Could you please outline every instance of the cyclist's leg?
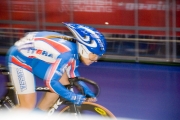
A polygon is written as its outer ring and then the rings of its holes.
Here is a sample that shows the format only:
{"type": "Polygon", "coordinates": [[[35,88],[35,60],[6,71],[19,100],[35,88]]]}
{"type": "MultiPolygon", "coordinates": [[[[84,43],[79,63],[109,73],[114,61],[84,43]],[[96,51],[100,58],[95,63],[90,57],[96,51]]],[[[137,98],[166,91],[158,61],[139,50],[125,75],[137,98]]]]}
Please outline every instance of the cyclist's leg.
{"type": "MultiPolygon", "coordinates": [[[[57,93],[52,93],[48,92],[44,94],[41,100],[38,105],[38,108],[43,111],[48,111],[54,104],[57,100],[59,96],[60,95],[55,94],[57,93]]],[[[64,85],[65,85],[69,84],[68,77],[66,73],[66,71],[62,76],[60,80],[60,83],[64,85]]]]}
{"type": "Polygon", "coordinates": [[[15,87],[15,90],[17,91],[19,102],[19,106],[17,107],[21,108],[28,109],[33,109],[35,107],[36,101],[35,85],[34,78],[33,74],[29,71],[23,68],[12,63],[9,64],[11,79],[15,87]]]}
{"type": "Polygon", "coordinates": [[[46,92],[46,94],[45,92],[41,99],[38,105],[38,108],[43,111],[47,111],[53,106],[57,99],[58,99],[59,95],[58,95],[55,93],[50,92],[46,92]]]}
{"type": "Polygon", "coordinates": [[[13,47],[9,53],[8,56],[8,67],[10,72],[10,76],[13,84],[14,84],[16,92],[17,92],[19,101],[19,105],[18,107],[20,108],[33,109],[34,105],[35,107],[36,99],[35,86],[35,82],[34,75],[32,73],[32,69],[30,65],[32,61],[31,59],[23,55],[18,51],[16,47],[13,47]]]}

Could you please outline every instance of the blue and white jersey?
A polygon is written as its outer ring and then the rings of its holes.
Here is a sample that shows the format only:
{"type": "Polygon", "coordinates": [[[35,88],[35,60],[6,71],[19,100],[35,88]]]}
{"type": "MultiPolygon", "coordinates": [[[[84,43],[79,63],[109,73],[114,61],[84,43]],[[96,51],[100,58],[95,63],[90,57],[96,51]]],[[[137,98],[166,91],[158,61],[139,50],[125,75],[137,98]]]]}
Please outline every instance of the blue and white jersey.
{"type": "Polygon", "coordinates": [[[14,46],[15,46],[10,52],[9,62],[10,62],[27,70],[33,74],[45,80],[46,84],[50,89],[59,94],[61,92],[59,88],[63,87],[62,86],[59,82],[60,78],[61,78],[63,73],[66,72],[69,78],[73,78],[79,76],[79,73],[77,69],[79,65],[79,58],[76,44],[77,43],[62,39],[64,38],[62,37],[71,38],[70,36],[66,36],[66,35],[55,32],[41,31],[43,32],[30,32],[18,41],[16,42],[14,46]]]}

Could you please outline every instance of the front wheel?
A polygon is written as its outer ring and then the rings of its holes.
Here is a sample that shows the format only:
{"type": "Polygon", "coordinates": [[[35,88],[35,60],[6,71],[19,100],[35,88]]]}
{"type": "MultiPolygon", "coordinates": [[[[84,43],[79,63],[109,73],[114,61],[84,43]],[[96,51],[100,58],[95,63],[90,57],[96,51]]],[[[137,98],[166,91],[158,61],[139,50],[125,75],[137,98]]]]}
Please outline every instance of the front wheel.
{"type": "MultiPolygon", "coordinates": [[[[86,102],[85,102],[79,107],[77,107],[79,112],[80,112],[81,115],[93,115],[98,117],[109,118],[116,119],[116,117],[106,108],[96,103],[86,102]]],[[[59,112],[62,113],[68,114],[70,111],[70,107],[68,106],[65,107],[59,112]]]]}

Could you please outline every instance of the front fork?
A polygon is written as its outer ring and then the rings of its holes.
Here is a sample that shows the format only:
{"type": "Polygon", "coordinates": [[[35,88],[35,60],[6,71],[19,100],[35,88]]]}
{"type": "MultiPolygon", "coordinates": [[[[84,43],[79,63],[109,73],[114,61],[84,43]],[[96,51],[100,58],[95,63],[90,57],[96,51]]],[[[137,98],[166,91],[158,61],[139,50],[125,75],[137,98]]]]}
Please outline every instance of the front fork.
{"type": "MultiPolygon", "coordinates": [[[[70,111],[69,112],[78,120],[82,117],[81,116],[80,111],[79,111],[81,106],[79,106],[75,104],[70,104],[69,107],[70,107],[70,111]]],[[[69,89],[70,91],[74,92],[73,87],[73,85],[71,81],[70,80],[70,85],[71,85],[69,89]]]]}
{"type": "Polygon", "coordinates": [[[82,118],[81,114],[79,110],[81,110],[79,108],[81,107],[74,104],[71,105],[70,106],[70,111],[69,111],[73,118],[75,118],[77,120],[81,120],[82,118]]]}

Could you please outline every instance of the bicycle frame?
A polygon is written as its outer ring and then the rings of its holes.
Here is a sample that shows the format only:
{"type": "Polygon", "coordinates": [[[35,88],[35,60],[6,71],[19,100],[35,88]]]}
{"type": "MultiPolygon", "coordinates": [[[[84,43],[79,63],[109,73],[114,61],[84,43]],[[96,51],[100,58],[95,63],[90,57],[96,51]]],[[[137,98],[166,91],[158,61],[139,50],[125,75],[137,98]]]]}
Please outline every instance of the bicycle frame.
{"type": "MultiPolygon", "coordinates": [[[[97,113],[101,116],[106,117],[116,118],[115,117],[109,110],[102,106],[94,103],[94,104],[86,102],[80,106],[78,106],[64,99],[60,96],[59,97],[55,103],[50,109],[47,113],[47,116],[51,116],[61,107],[59,106],[63,107],[63,105],[65,105],[63,109],[60,109],[59,113],[70,113],[70,115],[74,115],[75,119],[76,117],[77,119],[82,117],[81,115],[83,110],[93,110],[93,112],[97,113]]],[[[17,93],[15,91],[10,78],[9,77],[9,72],[0,65],[0,73],[7,76],[7,91],[3,98],[4,99],[0,99],[0,110],[5,110],[9,111],[13,108],[18,104],[19,104],[17,93]]],[[[73,92],[74,92],[74,87],[81,91],[81,94],[85,94],[84,93],[82,86],[78,84],[78,81],[83,81],[87,83],[88,83],[94,87],[95,95],[96,97],[99,93],[99,87],[94,81],[81,77],[77,77],[79,78],[75,78],[69,79],[70,84],[66,86],[65,87],[73,92]]],[[[36,87],[36,91],[51,92],[49,88],[47,87],[36,87]]],[[[76,93],[76,90],[75,91],[76,93]]]]}
{"type": "Polygon", "coordinates": [[[6,70],[6,68],[0,65],[0,70],[1,74],[6,76],[7,80],[7,87],[6,85],[7,90],[3,96],[2,100],[1,98],[0,101],[0,109],[4,109],[4,108],[8,110],[10,110],[15,107],[15,105],[19,103],[18,99],[17,99],[18,97],[14,90],[14,88],[11,81],[10,80],[9,72],[6,70]]]}
{"type": "Polygon", "coordinates": [[[0,109],[4,109],[9,110],[9,111],[13,108],[19,103],[17,94],[15,93],[14,89],[15,88],[11,86],[7,86],[7,90],[8,89],[4,95],[5,96],[1,99],[0,100],[0,109]]]}

